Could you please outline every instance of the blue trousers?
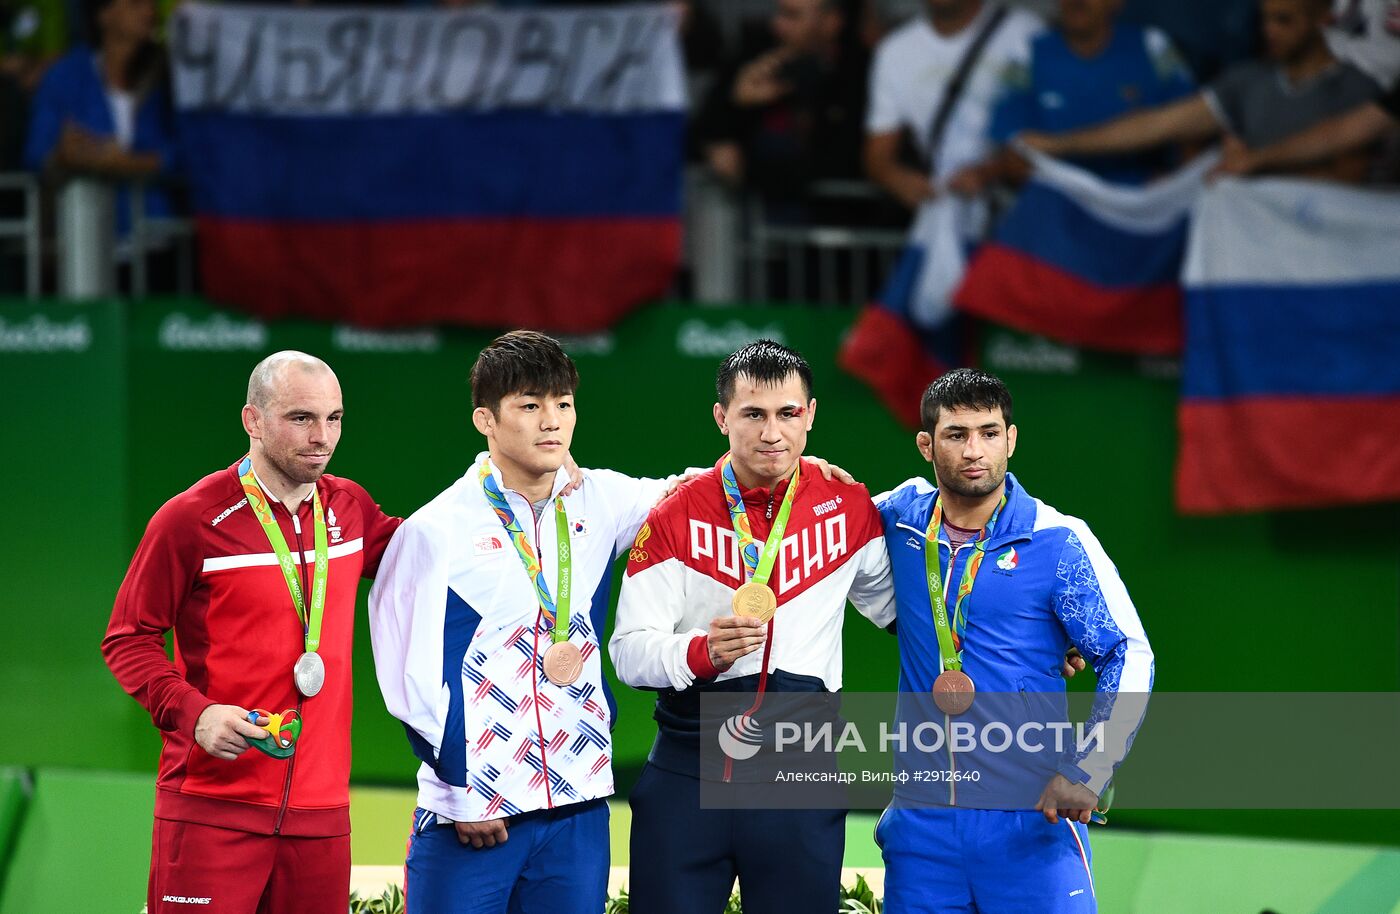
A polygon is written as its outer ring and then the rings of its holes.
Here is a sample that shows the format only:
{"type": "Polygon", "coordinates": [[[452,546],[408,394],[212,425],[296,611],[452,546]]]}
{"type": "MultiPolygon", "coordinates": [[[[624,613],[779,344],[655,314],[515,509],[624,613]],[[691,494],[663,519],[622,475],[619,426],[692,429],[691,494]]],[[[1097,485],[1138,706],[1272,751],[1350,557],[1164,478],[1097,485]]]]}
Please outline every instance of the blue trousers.
{"type": "Polygon", "coordinates": [[[603,799],[510,817],[507,841],[490,848],[475,849],[459,842],[454,826],[439,824],[433,812],[416,809],[406,859],[407,914],[599,914],[605,906],[610,854],[608,805],[603,799]]]}
{"type": "Polygon", "coordinates": [[[722,914],[737,875],[745,914],[822,914],[836,911],[839,904],[840,872],[845,843],[845,810],[700,809],[700,780],[647,765],[629,797],[633,815],[630,843],[629,896],[631,914],[722,914]]]}
{"type": "Polygon", "coordinates": [[[1087,827],[1078,823],[1049,824],[1038,811],[890,807],[877,825],[876,836],[886,865],[885,886],[885,914],[1020,914],[1032,911],[1042,914],[1093,914],[1097,909],[1093,886],[1087,827]]]}

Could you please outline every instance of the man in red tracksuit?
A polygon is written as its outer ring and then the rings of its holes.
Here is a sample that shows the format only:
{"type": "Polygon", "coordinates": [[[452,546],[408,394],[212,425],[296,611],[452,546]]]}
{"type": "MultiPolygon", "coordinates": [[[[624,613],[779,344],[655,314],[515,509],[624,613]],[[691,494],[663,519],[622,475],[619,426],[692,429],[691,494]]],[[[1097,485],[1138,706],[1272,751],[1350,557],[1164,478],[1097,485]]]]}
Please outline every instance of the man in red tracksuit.
{"type": "Polygon", "coordinates": [[[253,372],[241,419],[250,439],[248,456],[203,479],[165,504],[152,518],[118,593],[102,651],[120,685],[146,708],[164,738],[158,776],[148,902],[149,914],[197,910],[220,914],[343,914],[347,908],[350,861],[348,790],[351,757],[352,643],[358,579],[372,576],[399,519],[386,516],[361,485],[323,473],[341,434],[342,396],[335,375],[323,361],[302,353],[282,351],[263,360],[253,372]],[[164,636],[174,630],[175,663],[166,657],[164,636]]]}

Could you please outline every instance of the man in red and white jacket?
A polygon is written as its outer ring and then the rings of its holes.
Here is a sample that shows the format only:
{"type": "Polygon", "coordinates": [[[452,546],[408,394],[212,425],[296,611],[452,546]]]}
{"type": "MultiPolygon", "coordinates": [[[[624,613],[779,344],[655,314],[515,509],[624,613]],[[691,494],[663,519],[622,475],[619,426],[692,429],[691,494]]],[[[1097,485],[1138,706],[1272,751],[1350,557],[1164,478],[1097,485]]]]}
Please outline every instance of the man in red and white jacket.
{"type": "Polygon", "coordinates": [[[721,809],[700,807],[701,766],[699,694],[707,692],[835,692],[841,688],[841,633],[847,598],[874,624],[887,628],[894,620],[893,586],[880,518],[865,487],[826,480],[807,461],[798,467],[815,414],[810,368],[797,352],[763,339],[727,357],[718,372],[715,422],[730,441],[730,454],[655,507],[633,545],[609,650],[619,677],[633,687],[657,690],[658,738],[630,800],[632,809],[630,901],[635,914],[720,914],[738,874],[746,912],[754,914],[831,910],[837,907],[845,821],[844,809],[721,809]],[[733,608],[740,586],[754,592],[764,575],[777,612],[767,623],[733,608]],[[768,569],[760,556],[774,526],[785,526],[768,569]],[[731,518],[727,490],[743,501],[745,522],[731,518]],[[747,523],[755,542],[748,547],[737,531],[747,523]]]}
{"type": "Polygon", "coordinates": [[[342,914],[347,909],[350,860],[348,789],[351,758],[352,644],[358,580],[373,575],[399,519],[386,516],[360,484],[324,473],[341,434],[342,394],[330,366],[312,356],[290,351],[270,355],[254,369],[241,419],[250,439],[248,457],[203,479],[162,506],[150,522],[119,591],[101,651],[121,686],[144,706],[164,736],[158,776],[148,909],[153,914],[199,910],[237,914],[342,914]],[[311,649],[277,553],[249,498],[265,505],[285,541],[291,569],[309,603],[316,592],[316,501],[323,513],[327,564],[318,654],[325,685],[294,679],[293,666],[311,649]],[[287,759],[249,750],[251,741],[266,740],[272,716],[296,710],[303,725],[287,759]],[[174,631],[175,663],[164,652],[167,631],[174,631]]]}

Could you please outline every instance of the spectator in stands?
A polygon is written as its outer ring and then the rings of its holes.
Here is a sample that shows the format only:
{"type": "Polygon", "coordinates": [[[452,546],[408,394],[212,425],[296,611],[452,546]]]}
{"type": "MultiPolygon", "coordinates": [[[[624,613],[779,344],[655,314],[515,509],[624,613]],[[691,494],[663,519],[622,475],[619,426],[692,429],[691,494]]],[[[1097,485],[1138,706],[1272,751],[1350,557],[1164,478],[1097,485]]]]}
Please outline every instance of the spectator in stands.
{"type": "Polygon", "coordinates": [[[927,17],[919,17],[888,35],[878,47],[872,70],[864,156],[868,176],[911,210],[935,197],[934,180],[985,158],[990,148],[987,129],[1002,74],[1010,64],[1027,62],[1031,38],[1043,28],[1040,19],[1022,10],[1006,11],[998,4],[972,0],[927,0],[927,17]],[[929,166],[910,164],[905,154],[906,135],[929,166]],[[966,62],[970,72],[962,85],[955,85],[955,76],[966,62]]]}
{"type": "MultiPolygon", "coordinates": [[[[1167,105],[1127,115],[1093,128],[1058,134],[1030,132],[1021,136],[1030,146],[1060,157],[1135,152],[1174,142],[1193,142],[1230,133],[1250,148],[1270,145],[1373,99],[1379,91],[1372,79],[1351,65],[1338,61],[1324,40],[1323,27],[1330,16],[1329,0],[1260,0],[1267,59],[1238,64],[1202,92],[1167,105]]],[[[1364,178],[1368,157],[1356,152],[1335,156],[1325,163],[1293,170],[1352,182],[1364,178]]]]}
{"type": "MultiPolygon", "coordinates": [[[[155,0],[88,0],[84,9],[89,43],[80,45],[54,63],[41,82],[34,99],[24,158],[29,169],[60,175],[83,174],[119,179],[141,179],[169,173],[174,169],[176,147],[166,83],[167,73],[163,51],[155,40],[157,16],[155,0]]],[[[146,212],[153,217],[169,214],[168,198],[156,188],[146,193],[146,212]]],[[[117,201],[118,232],[124,235],[130,224],[129,196],[122,190],[117,201]]]]}
{"type": "Polygon", "coordinates": [[[1265,172],[1296,170],[1313,166],[1338,156],[1369,148],[1400,126],[1400,83],[1381,98],[1330,119],[1318,123],[1275,144],[1251,150],[1235,138],[1227,140],[1221,162],[1217,169],[1219,173],[1243,175],[1265,172]]]}
{"type": "Polygon", "coordinates": [[[850,37],[842,0],[776,0],[770,26],[774,45],[722,73],[700,108],[693,131],[706,162],[715,173],[731,184],[748,186],[770,200],[789,202],[801,199],[813,181],[860,177],[861,118],[864,104],[866,61],[850,37]]]}
{"type": "Polygon", "coordinates": [[[942,364],[959,364],[964,348],[959,319],[951,308],[951,298],[962,277],[968,253],[986,233],[990,213],[985,201],[943,192],[941,185],[957,171],[986,157],[992,149],[987,130],[1002,76],[1010,65],[1027,63],[1031,41],[1043,28],[1042,20],[1028,12],[981,0],[926,0],[926,16],[919,16],[883,39],[876,51],[866,123],[865,160],[868,176],[914,213],[903,252],[873,304],[862,316],[846,343],[845,363],[858,366],[873,349],[866,342],[879,338],[887,349],[890,312],[903,318],[895,324],[916,329],[919,338],[906,340],[909,345],[930,350],[942,364]]]}
{"type": "MultiPolygon", "coordinates": [[[[989,159],[960,171],[949,183],[954,192],[978,194],[992,181],[1018,179],[1026,173],[1027,162],[1005,145],[1016,134],[1028,130],[1060,132],[1096,124],[1141,108],[1159,106],[1193,93],[1194,82],[1167,35],[1155,29],[1117,22],[1122,0],[1059,0],[1059,26],[1033,40],[1029,65],[1012,67],[1005,73],[1003,92],[994,109],[990,135],[1002,148],[989,159]]],[[[1138,185],[1172,164],[1162,149],[1131,154],[1086,156],[1074,162],[1110,181],[1138,185]]]]}

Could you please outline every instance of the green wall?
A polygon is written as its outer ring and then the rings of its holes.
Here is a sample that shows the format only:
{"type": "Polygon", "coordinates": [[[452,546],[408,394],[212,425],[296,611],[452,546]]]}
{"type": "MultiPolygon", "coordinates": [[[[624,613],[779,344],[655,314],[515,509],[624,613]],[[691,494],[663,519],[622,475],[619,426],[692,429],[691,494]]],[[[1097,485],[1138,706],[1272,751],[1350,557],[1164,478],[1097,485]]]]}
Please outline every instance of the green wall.
{"type": "MultiPolygon", "coordinates": [[[[456,479],[481,445],[469,422],[468,368],[489,334],[462,330],[379,334],[300,322],[266,325],[190,302],[69,306],[0,305],[0,389],[6,393],[5,454],[10,520],[0,533],[8,586],[0,593],[0,692],[27,715],[24,730],[0,743],[0,763],[153,771],[159,742],[144,712],[116,687],[97,651],[117,584],[148,516],[167,498],[245,451],[238,418],[248,371],[263,354],[296,347],[324,356],[340,375],[347,409],[345,434],[331,469],[364,483],[391,513],[408,513],[456,479]]],[[[1400,690],[1400,506],[1390,505],[1219,518],[1182,518],[1172,510],[1176,380],[1173,363],[1091,355],[998,330],[983,340],[985,360],[1013,389],[1020,436],[1012,468],[1034,494],[1090,523],[1118,565],[1144,620],[1158,657],[1157,689],[1189,691],[1400,690]]],[[[853,313],[769,308],[704,309],[674,305],[648,308],[609,333],[566,340],[582,374],[575,453],[582,464],[657,475],[712,462],[725,444],[709,419],[714,368],[723,355],[759,334],[778,337],[802,350],[814,366],[819,411],[808,450],[849,468],[876,492],[923,471],[909,434],[858,383],[835,368],[834,353],[853,313]]],[[[1116,823],[1400,843],[1396,813],[1192,813],[1122,810],[1116,823]]],[[[399,726],[381,709],[363,625],[358,639],[354,775],[361,783],[408,783],[414,768],[399,726]]],[[[895,687],[894,641],[856,617],[846,628],[847,689],[868,692],[895,687]]],[[[624,784],[644,757],[652,735],[649,696],[622,688],[616,758],[624,784]]]]}

